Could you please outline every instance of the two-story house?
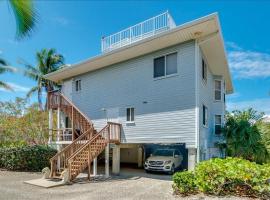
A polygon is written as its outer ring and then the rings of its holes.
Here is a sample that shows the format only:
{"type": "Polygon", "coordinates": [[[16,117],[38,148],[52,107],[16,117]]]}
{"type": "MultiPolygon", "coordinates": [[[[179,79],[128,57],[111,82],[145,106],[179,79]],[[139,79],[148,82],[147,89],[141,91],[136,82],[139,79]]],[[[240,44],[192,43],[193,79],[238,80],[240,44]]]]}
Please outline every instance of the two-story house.
{"type": "Polygon", "coordinates": [[[52,160],[52,175],[56,176],[60,169],[69,169],[70,180],[74,179],[81,171],[94,162],[94,171],[96,171],[96,158],[105,148],[106,174],[109,174],[109,151],[112,150],[112,171],[119,174],[120,162],[136,161],[140,167],[143,162],[143,144],[184,144],[187,150],[188,169],[193,169],[196,163],[202,160],[220,156],[220,152],[215,144],[220,138],[220,128],[224,124],[225,104],[225,95],[233,92],[233,88],[220,25],[217,13],[212,14],[181,25],[177,26],[168,12],[157,16],[112,35],[102,38],[102,54],[76,64],[64,67],[55,72],[48,74],[46,78],[62,85],[61,94],[55,92],[49,93],[50,125],[50,144],[56,144],[60,151],[52,160]],[[57,110],[58,121],[57,129],[53,129],[52,123],[53,110],[57,110]]]}

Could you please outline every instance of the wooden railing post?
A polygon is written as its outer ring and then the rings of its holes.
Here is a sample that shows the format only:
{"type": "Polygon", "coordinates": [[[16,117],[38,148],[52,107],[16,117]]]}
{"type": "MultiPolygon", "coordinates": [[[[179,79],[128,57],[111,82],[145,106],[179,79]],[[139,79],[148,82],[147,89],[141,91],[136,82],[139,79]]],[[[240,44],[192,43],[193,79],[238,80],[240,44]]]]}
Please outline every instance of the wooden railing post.
{"type": "Polygon", "coordinates": [[[72,141],[74,141],[74,119],[73,115],[74,115],[73,107],[72,106],[71,119],[72,133],[72,141]]]}
{"type": "Polygon", "coordinates": [[[49,137],[48,144],[51,144],[52,142],[52,138],[53,132],[52,128],[53,130],[53,111],[50,107],[49,112],[49,137]]]}
{"type": "Polygon", "coordinates": [[[60,117],[61,114],[60,107],[58,107],[57,110],[57,141],[60,141],[60,135],[61,129],[60,131],[61,127],[61,118],[60,120],[61,116],[60,117]]]}

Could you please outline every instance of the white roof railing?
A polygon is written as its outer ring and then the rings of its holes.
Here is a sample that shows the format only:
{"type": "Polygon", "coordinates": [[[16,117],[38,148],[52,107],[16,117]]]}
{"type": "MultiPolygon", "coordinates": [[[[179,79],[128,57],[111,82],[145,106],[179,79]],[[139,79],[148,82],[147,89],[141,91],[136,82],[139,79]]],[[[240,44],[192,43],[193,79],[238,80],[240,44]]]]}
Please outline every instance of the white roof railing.
{"type": "Polygon", "coordinates": [[[143,39],[157,34],[170,29],[176,27],[176,25],[173,19],[169,13],[167,10],[166,12],[151,18],[135,25],[116,33],[106,37],[101,38],[101,43],[102,53],[108,52],[143,39]]]}

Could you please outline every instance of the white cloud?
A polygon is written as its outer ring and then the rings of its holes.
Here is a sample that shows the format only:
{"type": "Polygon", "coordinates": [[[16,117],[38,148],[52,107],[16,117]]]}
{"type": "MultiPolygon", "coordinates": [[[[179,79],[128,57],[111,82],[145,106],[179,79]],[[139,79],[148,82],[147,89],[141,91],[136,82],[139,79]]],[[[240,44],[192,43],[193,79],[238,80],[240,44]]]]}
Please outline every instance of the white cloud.
{"type": "MultiPolygon", "coordinates": [[[[25,93],[29,91],[31,89],[28,87],[22,86],[15,83],[9,82],[6,83],[9,85],[13,88],[14,92],[21,92],[25,93]]],[[[13,92],[8,90],[7,90],[4,88],[0,88],[0,91],[7,92],[13,92]]]]}
{"type": "Polygon", "coordinates": [[[260,98],[262,99],[257,99],[244,101],[234,102],[228,102],[227,105],[227,109],[228,111],[237,110],[241,110],[251,108],[269,115],[270,113],[270,98],[260,98]]]}
{"type": "Polygon", "coordinates": [[[232,49],[237,50],[241,50],[243,49],[236,44],[237,43],[231,42],[226,42],[226,47],[232,49]]]}
{"type": "Polygon", "coordinates": [[[242,96],[241,95],[239,92],[234,92],[234,93],[227,96],[226,96],[229,101],[231,100],[229,99],[236,99],[242,96]]]}
{"type": "Polygon", "coordinates": [[[228,53],[229,65],[231,69],[232,73],[234,77],[239,79],[248,78],[263,78],[270,77],[270,54],[256,51],[245,50],[238,46],[234,43],[232,42],[228,42],[230,43],[226,43],[229,49],[228,53]]]}

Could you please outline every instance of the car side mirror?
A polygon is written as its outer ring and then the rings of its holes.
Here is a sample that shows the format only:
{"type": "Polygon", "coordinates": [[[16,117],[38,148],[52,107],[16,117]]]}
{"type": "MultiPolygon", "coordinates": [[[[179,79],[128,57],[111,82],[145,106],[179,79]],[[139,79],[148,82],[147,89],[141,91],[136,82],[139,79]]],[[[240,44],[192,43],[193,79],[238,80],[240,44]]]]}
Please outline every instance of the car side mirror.
{"type": "Polygon", "coordinates": [[[150,157],[154,156],[152,155],[154,154],[150,154],[150,157]]]}
{"type": "Polygon", "coordinates": [[[180,156],[178,155],[174,155],[175,158],[178,158],[180,156]]]}

